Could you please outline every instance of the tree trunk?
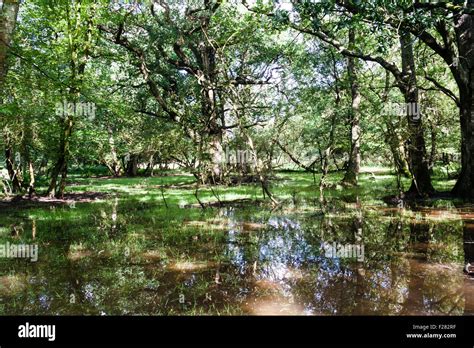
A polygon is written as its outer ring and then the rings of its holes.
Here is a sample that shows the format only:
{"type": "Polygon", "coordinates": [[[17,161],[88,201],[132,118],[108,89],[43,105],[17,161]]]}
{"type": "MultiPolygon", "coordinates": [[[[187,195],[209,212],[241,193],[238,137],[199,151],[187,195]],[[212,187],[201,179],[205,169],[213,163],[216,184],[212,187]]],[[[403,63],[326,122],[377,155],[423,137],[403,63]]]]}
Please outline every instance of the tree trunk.
{"type": "MultiPolygon", "coordinates": [[[[206,136],[204,137],[205,141],[208,141],[208,144],[203,144],[207,148],[207,152],[209,155],[209,165],[208,170],[205,170],[204,176],[206,177],[205,181],[213,183],[220,183],[223,179],[222,171],[221,169],[223,152],[222,139],[222,129],[218,123],[219,117],[219,109],[217,101],[216,92],[212,86],[213,82],[204,78],[204,83],[210,86],[202,86],[202,113],[207,122],[206,136]]],[[[206,69],[215,69],[210,67],[209,67],[206,69]]],[[[209,79],[212,77],[208,76],[209,79]]]]}
{"type": "Polygon", "coordinates": [[[216,64],[216,49],[209,41],[207,37],[207,32],[210,26],[210,17],[204,17],[200,20],[203,34],[202,41],[199,47],[199,52],[198,59],[200,62],[200,76],[197,76],[201,91],[201,107],[202,115],[206,125],[205,131],[209,141],[206,147],[209,155],[209,166],[203,175],[208,179],[204,180],[215,184],[223,181],[222,161],[223,152],[222,139],[222,128],[219,123],[223,118],[223,111],[219,103],[218,89],[216,88],[218,71],[216,64]]]}
{"type": "Polygon", "coordinates": [[[392,154],[394,164],[397,174],[402,175],[406,177],[410,176],[409,166],[406,158],[404,149],[403,142],[399,134],[398,134],[393,130],[391,125],[387,122],[388,131],[386,135],[386,142],[388,145],[392,154]]]}
{"type": "MultiPolygon", "coordinates": [[[[343,183],[351,185],[357,185],[361,159],[360,152],[360,139],[361,135],[360,120],[360,110],[359,112],[361,97],[357,80],[356,63],[356,59],[352,57],[348,57],[348,74],[350,83],[352,103],[350,113],[350,119],[351,131],[350,135],[351,143],[351,151],[347,168],[343,181],[343,183]]],[[[355,44],[355,30],[350,28],[349,35],[349,46],[352,48],[355,44]]]]}
{"type": "Polygon", "coordinates": [[[0,18],[0,88],[2,88],[8,70],[8,66],[6,61],[10,43],[11,43],[12,35],[15,28],[16,21],[19,8],[20,0],[3,0],[3,6],[1,7],[0,18]]]}
{"type": "Polygon", "coordinates": [[[34,195],[35,193],[35,175],[34,166],[32,161],[31,158],[28,162],[29,176],[30,178],[28,188],[28,194],[30,197],[34,195]]]}
{"type": "Polygon", "coordinates": [[[467,102],[461,106],[461,133],[462,137],[461,150],[461,159],[462,167],[460,175],[453,190],[453,192],[456,196],[473,199],[474,195],[474,138],[473,134],[474,128],[473,122],[474,120],[472,100],[472,88],[469,97],[471,105],[467,105],[467,102]]]}
{"type": "Polygon", "coordinates": [[[72,131],[73,125],[73,121],[69,116],[65,116],[66,118],[62,124],[63,130],[61,134],[59,146],[58,151],[58,157],[55,165],[52,172],[50,184],[47,192],[48,196],[53,197],[58,197],[58,198],[63,196],[66,183],[67,173],[67,165],[69,154],[70,142],[70,138],[72,131]],[[61,181],[59,184],[59,191],[58,188],[58,178],[61,174],[61,181]]]}
{"type": "MultiPolygon", "coordinates": [[[[457,81],[460,93],[460,113],[461,135],[461,158],[462,167],[460,175],[456,184],[453,190],[453,194],[457,196],[470,199],[474,198],[474,101],[473,97],[474,91],[474,15],[470,14],[463,14],[458,17],[455,27],[459,52],[459,64],[458,68],[460,77],[457,81]]],[[[473,10],[474,4],[470,3],[466,5],[473,10]]]]}
{"type": "Polygon", "coordinates": [[[219,134],[213,136],[210,145],[210,169],[211,181],[215,184],[219,183],[223,181],[223,174],[221,166],[223,161],[222,157],[223,155],[222,140],[222,136],[219,134]]]}
{"type": "Polygon", "coordinates": [[[10,139],[8,135],[6,135],[6,144],[5,153],[6,165],[10,180],[11,180],[12,184],[12,191],[13,193],[17,193],[21,191],[21,179],[19,176],[19,174],[15,168],[15,163],[14,152],[12,144],[10,139]]]}
{"type": "MultiPolygon", "coordinates": [[[[0,10],[0,86],[0,90],[3,90],[4,81],[8,70],[7,57],[12,37],[16,22],[20,1],[18,0],[4,0],[0,10]]],[[[8,134],[6,134],[6,140],[5,157],[7,170],[11,181],[12,181],[12,191],[15,193],[21,191],[21,184],[14,167],[14,160],[13,149],[8,134]]]]}
{"type": "Polygon", "coordinates": [[[23,160],[22,162],[23,166],[22,168],[22,172],[25,173],[24,178],[24,187],[27,188],[27,191],[30,197],[35,193],[35,176],[34,165],[32,157],[30,151],[32,143],[34,138],[34,131],[33,126],[26,117],[23,117],[22,124],[23,130],[21,140],[21,155],[23,160]],[[29,181],[26,186],[26,173],[28,173],[29,181]]]}
{"type": "MultiPolygon", "coordinates": [[[[396,170],[396,175],[403,175],[408,178],[410,175],[408,164],[405,154],[404,146],[401,137],[394,128],[391,120],[385,120],[385,124],[388,130],[384,133],[385,141],[389,147],[392,154],[394,166],[396,170]]],[[[386,70],[385,73],[386,74],[384,91],[382,99],[382,103],[385,105],[388,101],[388,97],[390,88],[390,72],[386,70]]]]}
{"type": "MultiPolygon", "coordinates": [[[[81,6],[92,6],[91,12],[90,16],[94,15],[94,4],[88,5],[73,2],[66,5],[67,23],[68,49],[70,57],[69,66],[71,74],[69,92],[70,102],[74,103],[74,111],[76,110],[80,97],[86,65],[88,61],[93,39],[92,34],[94,25],[92,21],[91,17],[81,18],[81,6]],[[79,38],[78,31],[82,34],[81,41],[79,38]],[[85,23],[85,27],[80,27],[85,23]]],[[[70,140],[76,116],[74,112],[71,114],[64,112],[62,122],[60,122],[62,129],[58,151],[59,155],[53,171],[48,193],[49,196],[55,196],[59,198],[63,196],[66,185],[68,170],[68,164],[70,153],[70,140]],[[58,191],[57,187],[57,180],[59,175],[61,175],[58,191]]]]}
{"type": "Polygon", "coordinates": [[[410,171],[412,175],[412,183],[408,193],[420,196],[428,196],[434,193],[435,191],[432,185],[428,164],[424,134],[423,124],[419,102],[419,93],[417,85],[415,63],[413,51],[413,44],[411,34],[400,30],[400,39],[402,62],[403,88],[403,92],[406,105],[409,135],[408,142],[408,156],[410,171]]]}
{"type": "Polygon", "coordinates": [[[435,126],[431,120],[430,124],[431,142],[431,147],[429,161],[429,166],[430,174],[432,174],[435,163],[436,157],[437,148],[436,147],[437,137],[437,133],[435,127],[435,126]]]}
{"type": "Polygon", "coordinates": [[[117,152],[115,144],[115,140],[113,134],[113,130],[111,126],[109,125],[107,129],[108,131],[108,137],[110,149],[111,157],[112,157],[111,161],[112,161],[111,165],[108,165],[109,169],[114,177],[118,177],[120,173],[120,164],[118,160],[117,152]]]}
{"type": "Polygon", "coordinates": [[[271,201],[272,205],[276,207],[279,203],[272,193],[269,186],[268,181],[268,176],[265,167],[258,157],[258,153],[254,145],[253,140],[246,130],[245,131],[242,127],[241,130],[247,139],[247,144],[248,144],[253,157],[252,161],[254,162],[255,168],[254,168],[260,182],[263,191],[264,197],[266,194],[271,201]]]}
{"type": "Polygon", "coordinates": [[[134,154],[130,156],[130,159],[127,164],[126,171],[126,175],[129,177],[133,177],[137,176],[138,172],[138,155],[134,154]]]}
{"type": "Polygon", "coordinates": [[[156,153],[152,153],[149,158],[149,159],[146,170],[145,171],[145,175],[153,177],[154,176],[155,158],[156,153]]]}

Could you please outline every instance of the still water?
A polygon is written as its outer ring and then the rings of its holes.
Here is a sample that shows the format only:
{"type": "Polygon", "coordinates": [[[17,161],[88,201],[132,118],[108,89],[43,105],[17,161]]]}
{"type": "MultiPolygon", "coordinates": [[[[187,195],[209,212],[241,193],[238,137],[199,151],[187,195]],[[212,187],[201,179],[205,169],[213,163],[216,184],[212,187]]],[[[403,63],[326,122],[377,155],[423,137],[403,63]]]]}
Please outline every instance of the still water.
{"type": "Polygon", "coordinates": [[[474,261],[474,206],[417,207],[411,209],[393,209],[367,206],[328,211],[324,215],[316,209],[291,206],[272,211],[265,207],[236,205],[209,209],[171,207],[129,200],[113,199],[104,203],[85,203],[68,206],[45,205],[40,207],[2,208],[0,212],[0,244],[38,245],[38,260],[14,258],[0,258],[0,315],[83,315],[400,315],[474,315],[474,279],[462,272],[466,263],[474,261]]]}

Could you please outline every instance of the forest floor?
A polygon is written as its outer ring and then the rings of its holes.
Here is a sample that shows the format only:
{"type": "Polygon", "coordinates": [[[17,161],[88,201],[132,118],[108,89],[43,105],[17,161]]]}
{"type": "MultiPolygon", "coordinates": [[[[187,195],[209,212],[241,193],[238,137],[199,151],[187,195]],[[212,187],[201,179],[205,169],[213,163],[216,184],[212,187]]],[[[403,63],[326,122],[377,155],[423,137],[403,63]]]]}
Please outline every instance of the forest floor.
{"type": "MultiPolygon", "coordinates": [[[[195,177],[185,172],[177,171],[167,171],[158,176],[150,177],[136,177],[86,176],[82,174],[74,174],[70,175],[66,193],[62,199],[48,198],[43,195],[47,185],[37,187],[38,195],[31,198],[27,196],[0,196],[0,206],[31,206],[37,204],[68,204],[101,201],[119,197],[134,198],[143,202],[161,202],[167,205],[190,206],[201,206],[196,197],[195,177]]],[[[329,174],[326,179],[327,187],[325,191],[325,199],[339,199],[351,202],[357,198],[367,204],[383,204],[387,197],[398,195],[396,177],[389,169],[381,167],[363,167],[359,179],[359,187],[345,187],[340,184],[343,176],[343,172],[337,172],[329,174]]],[[[313,175],[305,172],[291,171],[277,173],[275,179],[270,182],[270,187],[277,200],[283,202],[311,201],[319,198],[319,187],[320,175],[313,175]]],[[[200,202],[209,206],[229,203],[242,202],[266,202],[261,187],[257,182],[230,186],[224,185],[213,186],[201,185],[197,193],[200,202]]],[[[448,192],[454,186],[455,180],[451,180],[442,175],[434,175],[433,182],[435,189],[440,192],[448,192]]],[[[404,189],[409,188],[410,180],[402,177],[402,184],[404,189]]],[[[446,198],[446,195],[440,195],[439,198],[446,198]]]]}

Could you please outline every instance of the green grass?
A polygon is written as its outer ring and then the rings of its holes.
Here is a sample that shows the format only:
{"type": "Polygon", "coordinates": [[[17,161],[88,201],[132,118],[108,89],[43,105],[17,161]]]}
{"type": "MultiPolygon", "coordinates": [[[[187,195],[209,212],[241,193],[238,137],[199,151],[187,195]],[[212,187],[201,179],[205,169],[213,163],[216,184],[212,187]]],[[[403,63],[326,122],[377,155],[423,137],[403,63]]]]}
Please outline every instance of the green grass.
{"type": "MultiPolygon", "coordinates": [[[[109,194],[114,197],[132,199],[142,202],[164,204],[163,195],[168,205],[183,206],[199,204],[195,196],[195,179],[192,175],[179,171],[166,171],[161,176],[149,177],[121,177],[117,178],[105,177],[88,177],[75,174],[70,175],[66,193],[76,193],[95,192],[109,194]]],[[[326,180],[331,186],[325,190],[325,198],[350,202],[354,202],[357,198],[365,204],[383,204],[382,197],[397,194],[396,176],[387,168],[375,167],[366,167],[362,169],[358,187],[343,187],[340,183],[343,177],[343,172],[332,173],[327,176],[326,180]]],[[[310,202],[319,198],[319,183],[321,176],[303,172],[278,172],[275,179],[270,182],[271,191],[279,201],[310,202]]],[[[233,201],[246,199],[255,200],[263,200],[263,193],[259,183],[234,186],[201,186],[197,195],[202,203],[216,203],[220,201],[233,201]]],[[[440,191],[448,191],[455,185],[455,180],[447,180],[445,175],[437,173],[432,177],[434,187],[440,191]]],[[[403,189],[408,189],[411,181],[407,178],[402,178],[403,189]]],[[[40,194],[45,192],[46,186],[37,187],[40,194]]]]}

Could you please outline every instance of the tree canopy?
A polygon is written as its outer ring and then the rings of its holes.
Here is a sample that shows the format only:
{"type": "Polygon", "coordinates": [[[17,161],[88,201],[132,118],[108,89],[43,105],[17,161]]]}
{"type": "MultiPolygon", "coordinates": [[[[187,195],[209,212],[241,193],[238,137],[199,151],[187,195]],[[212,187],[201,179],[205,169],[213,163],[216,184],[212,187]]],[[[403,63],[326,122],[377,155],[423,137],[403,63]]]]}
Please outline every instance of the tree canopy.
{"type": "MultiPolygon", "coordinates": [[[[361,165],[379,164],[391,167],[398,175],[410,178],[410,187],[401,187],[399,192],[423,198],[437,193],[430,180],[433,173],[444,172],[457,180],[451,194],[466,198],[474,198],[473,139],[474,4],[461,1],[429,3],[405,0],[251,1],[228,0],[72,1],[34,0],[26,2],[6,0],[2,3],[0,49],[0,106],[4,171],[2,175],[4,192],[38,194],[61,197],[67,189],[68,175],[72,170],[90,165],[103,166],[113,176],[155,175],[155,168],[181,168],[192,173],[200,185],[231,184],[250,180],[258,182],[269,198],[273,200],[270,184],[275,170],[294,169],[326,174],[331,171],[345,171],[343,185],[357,185],[361,165]],[[48,183],[45,192],[36,192],[38,180],[48,183]]],[[[319,187],[324,188],[324,174],[319,187]]]]}

